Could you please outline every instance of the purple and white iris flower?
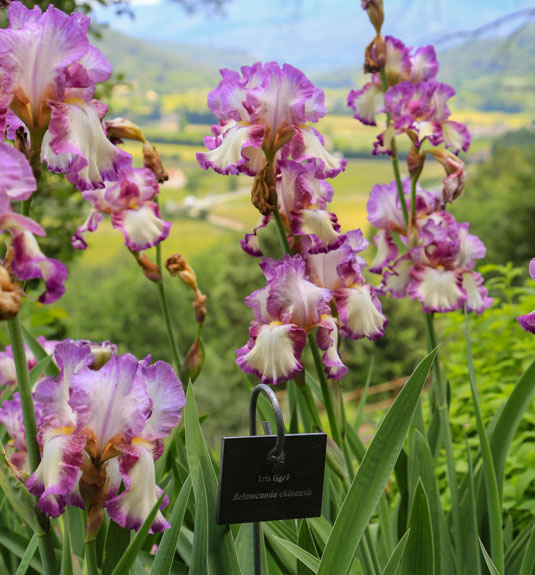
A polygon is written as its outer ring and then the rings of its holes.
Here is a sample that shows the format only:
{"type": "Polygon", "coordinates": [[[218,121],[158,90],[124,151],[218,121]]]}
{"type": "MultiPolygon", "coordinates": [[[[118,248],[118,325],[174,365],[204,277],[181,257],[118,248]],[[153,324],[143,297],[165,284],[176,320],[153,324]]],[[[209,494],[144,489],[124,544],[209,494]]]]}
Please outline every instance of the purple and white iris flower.
{"type": "MultiPolygon", "coordinates": [[[[535,310],[528,314],[520,316],[517,319],[519,323],[524,330],[533,334],[535,334],[535,310]]],[[[529,268],[529,273],[531,278],[535,281],[535,257],[530,261],[529,268]]]]}
{"type": "Polygon", "coordinates": [[[366,83],[361,90],[350,90],[347,103],[355,112],[355,119],[366,125],[377,125],[377,114],[388,113],[392,121],[385,131],[379,134],[374,146],[373,154],[392,154],[392,138],[404,132],[408,132],[414,135],[414,142],[418,148],[427,139],[434,147],[443,143],[456,154],[469,148],[470,135],[465,125],[449,120],[450,112],[446,102],[456,93],[453,88],[436,80],[439,67],[434,48],[430,45],[419,48],[411,54],[411,50],[398,39],[387,35],[385,39],[385,63],[384,68],[386,83],[384,88],[378,73],[373,74],[370,82],[366,83]]]}
{"type": "Polygon", "coordinates": [[[81,190],[102,188],[104,180],[114,180],[120,167],[131,163],[131,157],[109,142],[100,123],[107,107],[93,98],[97,83],[107,80],[111,73],[111,66],[102,53],[88,42],[89,18],[79,13],[65,14],[51,5],[44,12],[37,6],[30,10],[19,2],[12,2],[9,7],[9,27],[0,31],[0,131],[4,133],[6,122],[10,124],[7,136],[13,136],[14,128],[22,125],[26,128],[31,140],[42,141],[41,157],[51,171],[64,172],[68,180],[81,190]]]}
{"type": "Polygon", "coordinates": [[[155,246],[167,238],[172,223],[161,220],[159,206],[154,200],[159,192],[158,182],[152,171],[146,168],[134,168],[130,166],[121,169],[118,174],[118,181],[105,184],[105,188],[83,192],[84,198],[92,202],[93,208],[83,225],[79,228],[73,238],[73,246],[78,249],[86,249],[85,233],[89,231],[95,231],[102,220],[105,213],[111,214],[112,226],[121,230],[125,238],[125,244],[131,251],[142,251],[155,246]]]}
{"type": "MultiPolygon", "coordinates": [[[[381,292],[389,292],[394,298],[401,298],[407,295],[422,302],[425,312],[448,312],[465,306],[467,310],[481,313],[492,304],[480,274],[474,271],[476,261],[485,256],[486,248],[479,238],[469,233],[469,224],[457,222],[453,216],[442,209],[442,193],[423,190],[417,185],[414,228],[408,251],[398,258],[399,250],[393,238],[393,231],[398,233],[403,244],[408,244],[396,183],[385,185],[376,185],[372,189],[368,203],[368,220],[380,231],[374,238],[377,248],[377,254],[370,271],[383,274],[381,292]]],[[[402,183],[407,204],[410,210],[410,179],[405,179],[402,183]]]]}
{"type": "Polygon", "coordinates": [[[290,158],[299,162],[316,158],[318,178],[333,177],[344,169],[346,162],[331,155],[325,148],[322,135],[307,123],[316,122],[326,114],[323,91],[315,87],[301,71],[287,64],[280,67],[275,61],[264,64],[258,62],[250,66],[243,66],[240,73],[227,69],[221,70],[222,79],[217,88],[208,95],[208,106],[221,123],[212,127],[213,137],[205,137],[205,144],[210,151],[198,154],[197,158],[201,166],[206,169],[211,168],[222,174],[234,174],[243,173],[254,176],[259,173],[266,163],[290,158]]]}
{"type": "Polygon", "coordinates": [[[248,344],[237,350],[237,363],[244,372],[256,374],[264,383],[277,384],[291,379],[303,369],[301,358],[308,334],[317,329],[316,340],[323,353],[323,364],[328,378],[341,379],[348,372],[338,353],[339,336],[355,339],[366,337],[373,339],[382,336],[387,322],[381,311],[381,307],[372,287],[366,284],[362,275],[363,260],[356,254],[368,245],[359,230],[344,235],[339,245],[325,251],[314,250],[314,240],[309,237],[305,255],[286,256],[277,262],[266,257],[260,265],[266,277],[267,286],[246,297],[245,304],[253,310],[255,319],[251,324],[248,344]],[[333,309],[339,315],[339,321],[333,315],[333,309]]]}
{"type": "Polygon", "coordinates": [[[320,250],[314,249],[312,241],[305,249],[305,258],[310,279],[317,285],[330,289],[333,294],[332,305],[334,305],[340,320],[340,335],[354,340],[366,337],[372,341],[383,336],[388,321],[382,313],[382,308],[374,288],[365,282],[363,273],[366,263],[358,254],[368,246],[368,242],[363,236],[361,230],[354,230],[340,236],[340,241],[330,249],[320,250]]]}
{"type": "Polygon", "coordinates": [[[267,285],[248,296],[245,300],[246,305],[253,309],[255,319],[251,323],[248,344],[237,350],[237,363],[244,372],[256,374],[264,383],[277,384],[292,378],[303,369],[301,355],[305,345],[307,333],[321,321],[321,315],[330,313],[328,303],[332,296],[331,291],[317,286],[306,278],[305,262],[299,255],[293,256],[287,255],[279,262],[265,257],[260,266],[266,278],[267,285]]]}
{"type": "Polygon", "coordinates": [[[0,142],[0,230],[10,232],[12,236],[12,259],[9,263],[10,272],[20,280],[35,279],[40,278],[44,280],[46,288],[44,293],[38,298],[41,303],[52,303],[61,297],[65,290],[64,286],[67,276],[67,269],[60,261],[44,256],[34,236],[44,236],[45,232],[42,227],[30,218],[17,213],[12,210],[11,201],[20,201],[27,200],[36,188],[36,182],[29,164],[25,156],[6,142],[0,142]]]}
{"type": "MultiPolygon", "coordinates": [[[[107,362],[97,370],[90,344],[86,342],[65,341],[56,345],[55,358],[60,370],[58,379],[44,378],[35,389],[35,404],[40,413],[38,430],[42,453],[41,463],[27,481],[29,491],[38,496],[40,508],[50,516],[57,517],[64,511],[66,505],[85,506],[88,514],[88,524],[106,508],[111,518],[125,528],[138,529],[148,515],[161,494],[161,490],[155,483],[154,461],[163,453],[163,440],[179,422],[185,399],[181,383],[170,365],[161,361],[149,366],[150,356],[141,361],[128,354],[120,356],[113,354],[107,362]],[[121,480],[126,488],[119,493],[121,480]]],[[[12,413],[15,407],[4,402],[0,418],[14,430],[14,438],[19,432],[17,416],[12,413]]],[[[159,511],[151,528],[152,532],[161,531],[170,526],[159,511]]]]}
{"type": "MultiPolygon", "coordinates": [[[[413,82],[430,81],[435,79],[438,72],[439,66],[433,46],[420,47],[411,56],[411,49],[405,46],[402,41],[391,36],[385,36],[385,64],[384,68],[388,88],[400,82],[408,81],[413,82]]],[[[376,125],[376,115],[385,111],[385,101],[380,74],[376,73],[371,76],[371,81],[367,83],[359,90],[351,90],[348,95],[348,105],[356,112],[354,117],[366,125],[376,125]]]]}

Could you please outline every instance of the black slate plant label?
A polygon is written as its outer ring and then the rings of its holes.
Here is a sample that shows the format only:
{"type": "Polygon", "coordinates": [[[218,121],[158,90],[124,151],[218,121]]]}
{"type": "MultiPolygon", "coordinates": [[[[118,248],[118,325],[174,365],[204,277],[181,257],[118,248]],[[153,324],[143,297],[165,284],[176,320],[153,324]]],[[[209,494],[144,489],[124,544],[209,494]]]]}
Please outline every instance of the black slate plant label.
{"type": "Polygon", "coordinates": [[[286,434],[283,453],[279,458],[273,458],[270,454],[276,443],[276,436],[222,437],[221,459],[216,523],[220,525],[227,524],[316,517],[321,515],[321,509],[327,436],[324,432],[310,434],[286,434]]]}

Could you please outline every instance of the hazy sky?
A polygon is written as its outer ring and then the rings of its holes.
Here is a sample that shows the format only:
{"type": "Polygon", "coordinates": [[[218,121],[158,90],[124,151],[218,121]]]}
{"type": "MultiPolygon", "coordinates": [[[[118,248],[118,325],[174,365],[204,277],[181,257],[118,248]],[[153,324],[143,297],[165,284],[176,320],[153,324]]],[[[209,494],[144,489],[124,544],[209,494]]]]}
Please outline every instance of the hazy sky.
{"type": "MultiPolygon", "coordinates": [[[[170,0],[133,0],[135,19],[115,16],[111,8],[97,8],[94,13],[98,19],[127,34],[156,41],[199,44],[221,48],[239,48],[263,60],[290,61],[305,68],[314,65],[315,69],[352,66],[361,61],[363,48],[371,38],[372,28],[360,6],[360,0],[230,0],[223,15],[208,14],[202,9],[193,15],[187,14],[170,0]]],[[[476,28],[507,13],[524,8],[535,7],[535,0],[385,0],[386,21],[383,32],[401,37],[409,46],[433,42],[450,32],[476,28]]]]}

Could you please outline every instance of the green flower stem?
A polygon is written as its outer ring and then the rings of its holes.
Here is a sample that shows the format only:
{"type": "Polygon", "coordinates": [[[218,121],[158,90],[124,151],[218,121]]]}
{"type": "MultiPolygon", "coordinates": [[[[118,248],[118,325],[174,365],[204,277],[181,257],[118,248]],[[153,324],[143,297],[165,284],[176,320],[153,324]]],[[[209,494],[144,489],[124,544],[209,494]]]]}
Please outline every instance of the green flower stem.
{"type": "MultiPolygon", "coordinates": [[[[13,355],[21,404],[30,472],[34,472],[41,460],[40,449],[36,439],[37,429],[32,393],[22,332],[20,318],[16,317],[7,321],[8,329],[13,355]]],[[[38,537],[38,546],[45,575],[57,575],[58,572],[51,530],[38,537]]],[[[40,162],[33,161],[32,166],[37,183],[40,175],[40,162]]],[[[28,200],[22,203],[21,210],[22,214],[28,216],[31,202],[28,200]]],[[[39,157],[34,153],[32,158],[39,157]]],[[[39,149],[41,140],[38,139],[39,149]]],[[[48,520],[45,525],[48,527],[48,520]]]]}
{"type": "Polygon", "coordinates": [[[313,335],[309,333],[308,338],[309,345],[311,349],[321,388],[325,407],[327,414],[331,431],[332,437],[336,444],[340,447],[342,446],[341,438],[334,410],[334,403],[332,393],[327,379],[325,373],[319,349],[313,335]]]}
{"type": "Polygon", "coordinates": [[[280,242],[286,254],[290,254],[291,252],[287,236],[283,226],[277,204],[275,204],[273,215],[277,226],[277,230],[280,242]]]}
{"type": "Polygon", "coordinates": [[[97,557],[96,546],[96,539],[94,538],[85,542],[85,555],[84,562],[85,560],[86,571],[87,575],[98,575],[97,557]]]}
{"type": "MultiPolygon", "coordinates": [[[[405,227],[408,234],[409,226],[409,216],[407,206],[403,189],[399,167],[397,145],[395,137],[392,137],[391,145],[392,153],[392,164],[398,192],[398,195],[402,210],[405,227]]],[[[388,88],[385,72],[383,68],[380,73],[383,92],[386,92],[388,88]]],[[[389,112],[386,113],[387,121],[387,128],[391,125],[391,117],[389,112]]]]}
{"type": "Polygon", "coordinates": [[[299,391],[302,395],[307,410],[312,422],[314,427],[321,428],[321,422],[318,410],[313,396],[309,386],[304,382],[304,380],[302,384],[296,382],[299,391]]]}
{"type": "Polygon", "coordinates": [[[489,514],[489,526],[491,542],[491,557],[500,574],[504,575],[504,555],[502,521],[501,501],[492,454],[486,428],[483,421],[478,391],[476,383],[471,346],[468,316],[465,307],[465,328],[467,348],[467,353],[472,399],[480,442],[489,514]]]}
{"type": "MultiPolygon", "coordinates": [[[[165,291],[163,278],[162,276],[157,283],[156,281],[162,314],[166,325],[169,343],[173,357],[177,374],[181,373],[180,372],[182,362],[176,341],[170,317],[165,291]]],[[[161,273],[162,271],[162,265],[161,244],[156,245],[156,261],[161,273]]],[[[188,385],[186,381],[184,385],[188,385]]]]}
{"type": "Polygon", "coordinates": [[[7,321],[10,340],[12,347],[22,410],[30,471],[33,473],[38,466],[41,459],[39,446],[36,439],[37,433],[37,428],[31,388],[23,339],[20,320],[18,316],[7,321]]]}
{"type": "Polygon", "coordinates": [[[367,575],[379,575],[375,569],[371,554],[370,547],[368,540],[365,533],[365,537],[361,541],[359,548],[361,550],[362,560],[364,571],[367,575]]]}
{"type": "MultiPolygon", "coordinates": [[[[417,177],[411,177],[411,209],[410,222],[411,228],[415,225],[416,219],[416,193],[417,177]]],[[[408,236],[411,236],[410,232],[408,236]]]]}
{"type": "Polygon", "coordinates": [[[57,575],[58,571],[56,557],[52,540],[51,533],[50,531],[38,537],[38,547],[44,575],[57,575]]]}
{"type": "MultiPolygon", "coordinates": [[[[463,548],[463,534],[460,511],[459,495],[451,429],[449,421],[449,412],[447,402],[447,397],[446,388],[439,362],[438,352],[433,365],[433,375],[434,387],[437,399],[442,439],[444,443],[446,458],[446,468],[451,500],[451,511],[453,523],[453,537],[457,554],[460,556],[463,548]]],[[[425,313],[427,331],[429,348],[434,350],[437,346],[437,341],[434,326],[434,318],[432,313],[425,313]]]]}

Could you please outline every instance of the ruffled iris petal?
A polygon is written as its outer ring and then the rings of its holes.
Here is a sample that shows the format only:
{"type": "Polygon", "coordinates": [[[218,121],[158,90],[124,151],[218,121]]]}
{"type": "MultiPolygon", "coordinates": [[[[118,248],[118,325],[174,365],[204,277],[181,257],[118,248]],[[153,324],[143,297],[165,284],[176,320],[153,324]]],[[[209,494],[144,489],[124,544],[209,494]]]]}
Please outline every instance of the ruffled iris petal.
{"type": "Polygon", "coordinates": [[[28,199],[36,189],[36,182],[31,168],[25,156],[19,151],[7,143],[0,142],[0,164],[2,167],[0,174],[0,192],[5,193],[11,200],[20,201],[28,199]]]}
{"type": "Polygon", "coordinates": [[[137,209],[130,209],[121,211],[117,213],[112,213],[112,224],[114,228],[120,229],[125,238],[125,245],[134,251],[140,251],[148,249],[155,246],[168,237],[171,227],[171,223],[161,219],[159,207],[155,202],[145,202],[142,206],[137,209]]]}
{"type": "Polygon", "coordinates": [[[331,299],[332,293],[329,289],[321,288],[306,279],[305,268],[305,263],[300,256],[293,256],[286,255],[273,270],[274,277],[268,282],[269,292],[267,300],[267,310],[269,314],[280,319],[286,323],[292,323],[306,329],[319,322],[322,313],[328,313],[328,303],[331,299]]]}
{"type": "Polygon", "coordinates": [[[186,402],[185,396],[182,385],[171,365],[162,361],[159,361],[148,367],[142,367],[142,377],[146,384],[147,394],[152,403],[151,413],[142,432],[143,438],[151,441],[164,438],[179,424],[182,410],[186,402]]]}
{"type": "Polygon", "coordinates": [[[323,136],[316,130],[302,125],[289,143],[293,159],[300,162],[306,160],[313,159],[317,159],[316,170],[316,177],[321,179],[334,177],[344,170],[347,164],[347,160],[336,157],[329,153],[324,146],[323,136]]]}
{"type": "Polygon", "coordinates": [[[139,363],[134,356],[127,354],[120,357],[114,356],[97,372],[87,368],[81,369],[70,378],[72,391],[70,405],[78,414],[78,426],[83,427],[93,436],[96,443],[96,454],[102,455],[108,447],[110,442],[127,442],[142,432],[151,409],[151,401],[147,394],[144,383],[138,376],[139,363]]]}
{"type": "MultiPolygon", "coordinates": [[[[120,470],[126,488],[122,493],[107,501],[106,508],[111,519],[126,529],[139,529],[152,510],[162,492],[155,482],[155,468],[150,445],[140,441],[134,454],[120,456],[120,470]]],[[[152,533],[159,532],[171,527],[159,510],[149,532],[152,533]]],[[[162,508],[166,506],[167,502],[163,501],[162,508]]]]}
{"type": "Polygon", "coordinates": [[[478,272],[466,272],[462,274],[462,289],[466,292],[467,298],[465,306],[468,311],[474,311],[480,314],[486,309],[492,305],[494,299],[488,297],[488,289],[483,286],[484,278],[478,272]]]}
{"type": "Polygon", "coordinates": [[[51,171],[58,172],[65,172],[68,180],[81,191],[104,187],[104,180],[116,180],[121,167],[131,164],[131,156],[115,146],[107,139],[100,119],[106,111],[98,101],[88,103],[80,99],[72,99],[68,103],[50,102],[52,114],[49,129],[43,141],[42,156],[51,171]]]}
{"type": "Polygon", "coordinates": [[[197,159],[202,168],[206,169],[211,168],[221,174],[238,174],[242,171],[254,175],[254,172],[248,170],[246,165],[250,159],[246,154],[247,150],[251,148],[261,149],[265,133],[265,129],[263,125],[253,125],[237,124],[231,122],[220,137],[215,138],[214,147],[209,152],[197,153],[197,159]]]}
{"type": "Polygon", "coordinates": [[[524,315],[518,317],[517,319],[522,328],[526,331],[530,333],[535,334],[535,311],[531,312],[531,313],[524,315]]]}
{"type": "Polygon", "coordinates": [[[45,281],[46,291],[39,298],[39,302],[48,304],[52,303],[61,297],[65,291],[65,283],[68,272],[66,266],[58,260],[48,258],[42,253],[36,240],[32,233],[28,231],[14,233],[13,239],[13,248],[14,258],[11,269],[20,280],[41,278],[45,281]]]}
{"type": "Polygon", "coordinates": [[[418,48],[411,58],[411,76],[410,80],[413,82],[417,82],[431,80],[435,78],[438,72],[439,66],[434,47],[431,45],[418,48]]]}
{"type": "Polygon", "coordinates": [[[278,321],[265,325],[253,323],[250,329],[250,340],[247,345],[237,350],[237,365],[246,373],[252,373],[257,375],[263,383],[278,384],[293,378],[303,367],[300,359],[306,340],[306,335],[304,330],[292,324],[282,324],[278,321]]]}
{"type": "Polygon", "coordinates": [[[371,285],[355,285],[349,288],[338,289],[334,291],[334,297],[339,315],[341,324],[340,332],[343,336],[352,339],[360,339],[364,337],[373,340],[383,336],[388,321],[382,313],[381,305],[377,296],[373,293],[371,285]]]}
{"type": "Polygon", "coordinates": [[[355,112],[354,118],[358,120],[365,125],[376,126],[376,115],[384,110],[384,94],[381,85],[376,82],[370,82],[364,85],[362,89],[357,91],[351,90],[348,96],[348,106],[352,108],[355,112]]]}
{"type": "Polygon", "coordinates": [[[65,87],[64,69],[84,56],[90,46],[86,34],[73,16],[69,16],[51,5],[43,14],[38,7],[28,11],[21,3],[13,2],[9,8],[10,28],[0,31],[0,67],[6,69],[12,77],[12,88],[17,100],[15,111],[27,125],[47,126],[47,100],[61,98],[65,87]]]}
{"type": "Polygon", "coordinates": [[[318,347],[323,351],[322,359],[327,377],[338,380],[344,377],[347,373],[348,369],[343,363],[338,352],[338,328],[335,319],[331,316],[322,316],[320,324],[318,325],[317,338],[318,347]]]}
{"type": "Polygon", "coordinates": [[[461,279],[455,271],[437,269],[429,267],[417,265],[411,269],[411,279],[408,289],[408,293],[411,299],[417,299],[423,303],[423,310],[426,312],[447,312],[461,308],[468,298],[461,285],[461,279]]]}
{"type": "Polygon", "coordinates": [[[42,459],[37,469],[28,479],[26,485],[29,491],[33,494],[39,496],[39,506],[44,512],[53,517],[58,517],[63,511],[66,505],[79,503],[79,498],[75,492],[79,470],[83,460],[83,450],[85,446],[85,436],[73,434],[72,429],[63,428],[50,431],[43,436],[43,450],[42,459]]]}
{"type": "Polygon", "coordinates": [[[381,273],[384,268],[398,256],[398,249],[389,230],[381,230],[374,238],[374,242],[377,248],[376,256],[370,267],[370,271],[374,273],[381,273]]]}

